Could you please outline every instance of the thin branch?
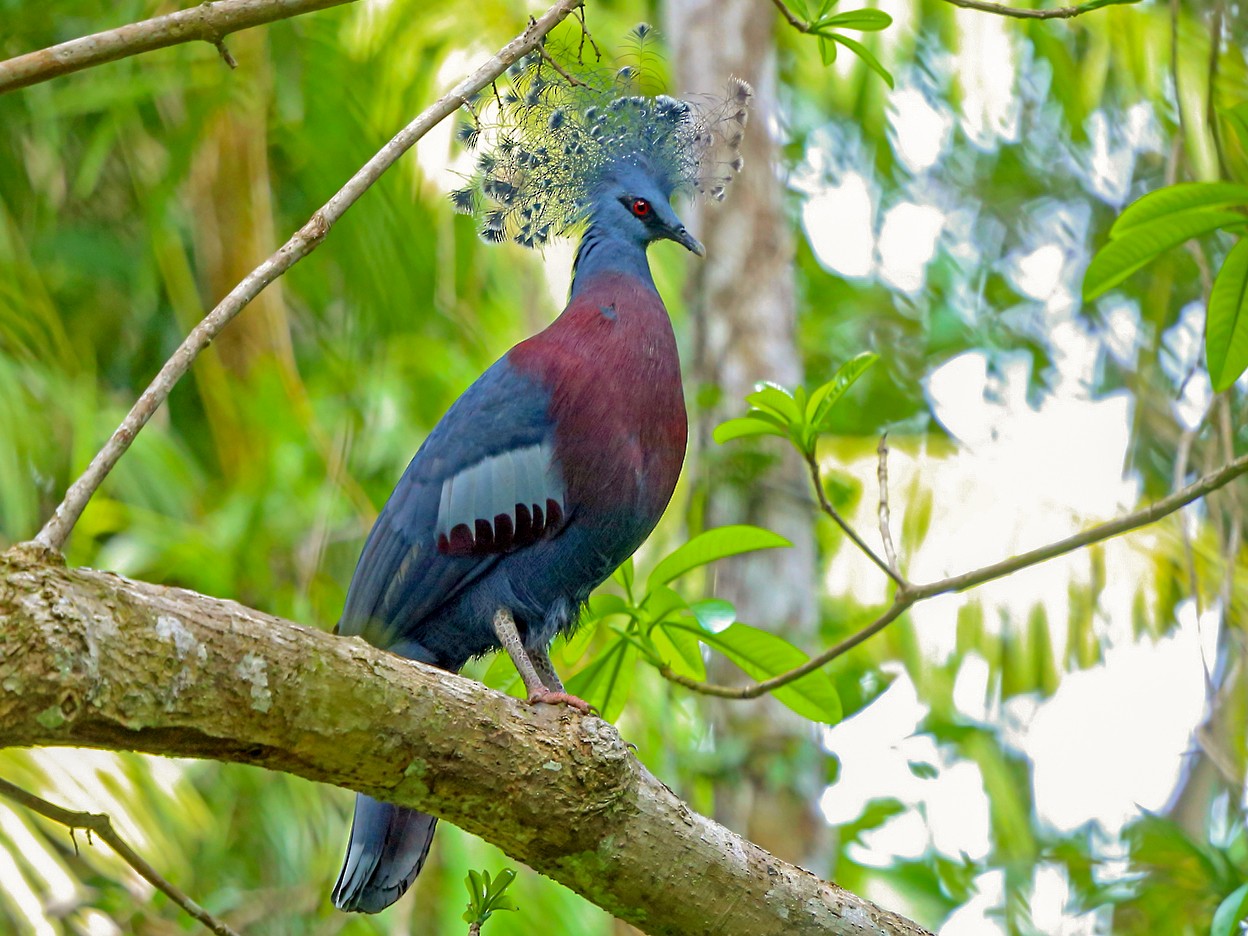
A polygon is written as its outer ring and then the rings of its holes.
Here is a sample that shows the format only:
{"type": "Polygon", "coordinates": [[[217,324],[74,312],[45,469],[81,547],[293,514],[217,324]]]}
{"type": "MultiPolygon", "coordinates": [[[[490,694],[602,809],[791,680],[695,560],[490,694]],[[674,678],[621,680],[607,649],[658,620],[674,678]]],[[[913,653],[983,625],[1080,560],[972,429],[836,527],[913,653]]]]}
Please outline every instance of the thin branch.
{"type": "Polygon", "coordinates": [[[914,604],[939,595],[969,589],[1089,545],[1153,523],[1248,473],[1248,455],[1244,455],[1185,488],[1147,507],[1045,546],[976,570],[923,585],[902,585],[896,594],[892,605],[872,623],[798,667],[770,679],[742,686],[731,686],[700,682],[660,667],[660,673],[669,680],[699,693],[733,699],[746,699],[759,697],[819,669],[882,630],[914,604]]]}
{"type": "Polygon", "coordinates": [[[0,94],[94,66],[149,51],[187,42],[204,41],[216,47],[223,60],[232,68],[237,66],[222,42],[225,36],[244,29],[354,1],[350,0],[217,0],[172,13],[72,40],[49,48],[21,55],[0,63],[0,94]]]}
{"type": "MultiPolygon", "coordinates": [[[[1033,9],[1012,7],[987,0],[944,0],[949,4],[962,8],[1014,18],[1042,20],[1053,19],[1069,19],[1090,12],[1107,4],[1093,1],[1076,6],[1059,7],[1047,9],[1033,9]]],[[[804,20],[798,16],[781,0],[772,0],[773,4],[792,27],[801,33],[810,33],[816,30],[815,24],[804,20]]],[[[1139,0],[1117,0],[1118,3],[1131,3],[1139,0]]]]}
{"type": "Polygon", "coordinates": [[[1089,4],[1072,7],[1059,7],[1047,9],[1031,9],[1010,7],[985,0],[944,0],[949,4],[962,8],[1014,18],[1043,20],[1048,19],[1070,19],[1097,8],[1089,4]]]}
{"type": "Polygon", "coordinates": [[[67,810],[51,803],[0,777],[0,794],[28,809],[69,828],[72,836],[74,830],[83,829],[104,841],[129,865],[140,875],[172,900],[188,914],[218,936],[239,936],[238,932],[213,916],[161,875],[158,871],[132,849],[115,831],[108,815],[67,810]]]}
{"type": "Polygon", "coordinates": [[[830,503],[823,488],[821,474],[816,457],[812,454],[807,454],[806,460],[811,479],[820,507],[825,514],[830,517],[867,557],[901,588],[909,587],[907,581],[875,553],[830,503]]]}
{"type": "Polygon", "coordinates": [[[881,538],[889,568],[899,573],[899,567],[890,529],[890,518],[888,470],[888,455],[887,434],[885,433],[881,438],[877,448],[878,458],[877,474],[879,489],[878,519],[881,538]]]}
{"type": "Polygon", "coordinates": [[[415,118],[381,149],[279,249],[250,273],[195,327],[149,385],[80,478],[76,480],[34,541],[44,547],[60,551],[90,498],[197,357],[225,327],[261,291],[319,245],[331,228],[377,179],[436,124],[464,105],[471,96],[493,82],[514,62],[531,51],[559,23],[585,0],[561,0],[475,71],[415,118]]]}
{"type": "Polygon", "coordinates": [[[811,31],[811,25],[799,17],[781,0],[771,0],[789,24],[795,29],[803,33],[807,33],[811,31]]]}

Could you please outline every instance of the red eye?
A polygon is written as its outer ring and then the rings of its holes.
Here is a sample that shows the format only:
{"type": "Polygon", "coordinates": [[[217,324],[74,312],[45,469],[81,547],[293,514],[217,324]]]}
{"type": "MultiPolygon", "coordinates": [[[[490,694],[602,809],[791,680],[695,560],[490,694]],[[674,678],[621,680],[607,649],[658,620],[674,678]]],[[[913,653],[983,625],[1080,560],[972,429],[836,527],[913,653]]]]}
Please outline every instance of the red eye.
{"type": "Polygon", "coordinates": [[[634,215],[639,218],[646,218],[651,212],[651,205],[646,199],[637,198],[632,201],[631,210],[634,215]]]}

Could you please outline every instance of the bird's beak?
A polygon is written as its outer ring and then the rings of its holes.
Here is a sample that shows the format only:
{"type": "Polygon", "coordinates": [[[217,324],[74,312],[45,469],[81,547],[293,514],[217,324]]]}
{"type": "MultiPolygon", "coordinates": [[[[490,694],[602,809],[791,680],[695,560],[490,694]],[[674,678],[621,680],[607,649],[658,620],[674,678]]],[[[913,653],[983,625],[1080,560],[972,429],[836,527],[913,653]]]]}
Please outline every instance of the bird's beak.
{"type": "Polygon", "coordinates": [[[704,257],[706,252],[704,247],[699,241],[689,234],[685,227],[681,226],[675,230],[672,235],[672,239],[686,248],[698,257],[704,257]]]}

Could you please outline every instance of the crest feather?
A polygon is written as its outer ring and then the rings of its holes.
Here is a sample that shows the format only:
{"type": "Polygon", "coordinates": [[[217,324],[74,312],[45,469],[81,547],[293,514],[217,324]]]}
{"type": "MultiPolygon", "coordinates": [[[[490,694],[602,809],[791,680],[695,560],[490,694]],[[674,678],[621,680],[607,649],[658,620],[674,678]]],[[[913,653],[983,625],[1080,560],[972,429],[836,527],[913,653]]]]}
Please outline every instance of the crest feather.
{"type": "Polygon", "coordinates": [[[510,239],[527,247],[539,247],[585,219],[595,191],[621,163],[644,167],[666,193],[696,192],[718,201],[743,163],[739,151],[753,91],[743,79],[730,78],[724,97],[698,96],[685,99],[643,92],[643,88],[656,83],[652,69],[646,67],[654,31],[644,23],[630,33],[632,63],[615,70],[566,61],[556,67],[539,51],[519,61],[508,70],[508,86],[492,97],[487,94],[465,106],[466,116],[456,135],[467,148],[479,148],[476,172],[451,197],[456,209],[480,217],[482,237],[494,242],[510,239]]]}

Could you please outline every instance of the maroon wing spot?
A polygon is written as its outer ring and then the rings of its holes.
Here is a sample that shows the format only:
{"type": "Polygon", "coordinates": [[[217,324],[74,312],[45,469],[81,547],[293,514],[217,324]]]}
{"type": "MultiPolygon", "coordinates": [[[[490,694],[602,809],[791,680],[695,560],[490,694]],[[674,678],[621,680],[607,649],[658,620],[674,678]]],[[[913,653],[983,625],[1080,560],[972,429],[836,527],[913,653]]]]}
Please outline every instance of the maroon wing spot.
{"type": "Polygon", "coordinates": [[[513,541],[516,546],[522,546],[532,541],[535,537],[532,518],[529,508],[523,504],[516,504],[515,509],[515,523],[513,541]]]}
{"type": "Polygon", "coordinates": [[[532,504],[533,516],[533,539],[540,538],[545,531],[546,525],[542,507],[540,505],[532,504]]]}
{"type": "Polygon", "coordinates": [[[547,529],[555,529],[560,523],[562,519],[562,510],[561,506],[556,500],[547,498],[546,505],[547,529]]]}
{"type": "Polygon", "coordinates": [[[451,531],[449,538],[444,535],[439,537],[439,551],[445,554],[456,556],[467,556],[473,553],[475,545],[472,532],[466,524],[458,524],[451,531]]]}
{"type": "Polygon", "coordinates": [[[476,542],[473,551],[476,553],[487,553],[492,551],[495,544],[495,538],[493,526],[489,520],[477,519],[475,523],[476,542]]]}
{"type": "Polygon", "coordinates": [[[503,551],[510,549],[513,545],[515,540],[513,518],[508,514],[500,513],[494,517],[494,543],[496,550],[503,551]]]}

